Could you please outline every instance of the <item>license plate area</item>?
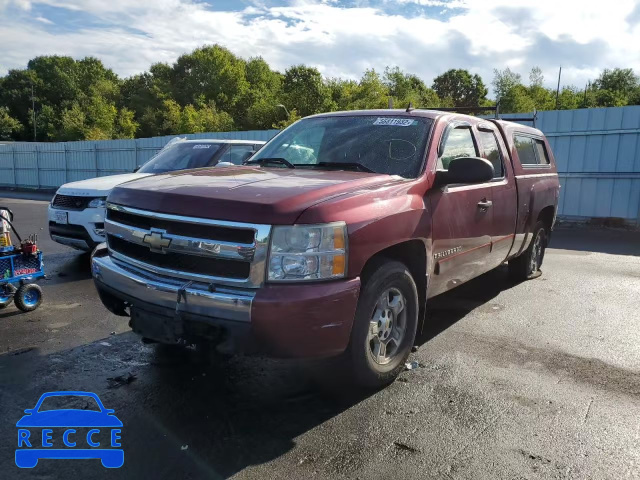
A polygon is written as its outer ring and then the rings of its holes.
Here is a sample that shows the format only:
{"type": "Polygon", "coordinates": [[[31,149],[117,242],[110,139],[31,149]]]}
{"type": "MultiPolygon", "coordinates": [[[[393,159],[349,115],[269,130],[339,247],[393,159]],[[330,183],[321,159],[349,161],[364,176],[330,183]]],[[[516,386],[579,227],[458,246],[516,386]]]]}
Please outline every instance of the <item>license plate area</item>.
{"type": "Polygon", "coordinates": [[[130,311],[131,321],[131,326],[134,332],[144,337],[165,343],[178,343],[179,333],[182,333],[182,323],[176,322],[174,318],[154,313],[135,307],[131,307],[130,311]]]}
{"type": "Polygon", "coordinates": [[[55,219],[56,223],[61,224],[68,224],[68,212],[56,211],[55,214],[55,219]]]}

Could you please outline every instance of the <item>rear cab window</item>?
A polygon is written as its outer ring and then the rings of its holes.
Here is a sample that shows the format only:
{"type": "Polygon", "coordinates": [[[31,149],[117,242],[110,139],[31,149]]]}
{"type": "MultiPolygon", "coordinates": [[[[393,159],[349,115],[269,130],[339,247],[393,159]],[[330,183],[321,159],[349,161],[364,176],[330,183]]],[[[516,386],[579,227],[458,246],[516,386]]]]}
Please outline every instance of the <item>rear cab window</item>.
{"type": "Polygon", "coordinates": [[[546,166],[551,165],[544,141],[540,139],[520,134],[514,134],[514,143],[521,165],[525,167],[546,166]]]}

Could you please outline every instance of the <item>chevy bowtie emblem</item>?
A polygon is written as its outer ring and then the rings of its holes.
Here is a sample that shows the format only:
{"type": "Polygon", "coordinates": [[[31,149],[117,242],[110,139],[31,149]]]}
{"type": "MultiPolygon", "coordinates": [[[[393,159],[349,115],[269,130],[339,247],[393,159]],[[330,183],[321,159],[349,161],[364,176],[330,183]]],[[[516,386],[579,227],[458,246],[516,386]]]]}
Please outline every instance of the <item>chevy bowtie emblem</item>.
{"type": "Polygon", "coordinates": [[[143,242],[148,245],[151,251],[165,253],[164,249],[169,247],[171,243],[171,239],[163,236],[166,232],[161,230],[159,231],[152,230],[151,233],[144,235],[143,242]]]}

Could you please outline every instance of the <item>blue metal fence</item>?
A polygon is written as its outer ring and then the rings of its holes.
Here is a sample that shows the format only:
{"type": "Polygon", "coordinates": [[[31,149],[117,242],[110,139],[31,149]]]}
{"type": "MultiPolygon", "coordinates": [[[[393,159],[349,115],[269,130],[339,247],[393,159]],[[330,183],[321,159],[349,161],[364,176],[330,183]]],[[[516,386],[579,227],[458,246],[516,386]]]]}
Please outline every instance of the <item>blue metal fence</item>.
{"type": "MultiPolygon", "coordinates": [[[[562,187],[558,214],[568,219],[601,218],[619,218],[630,224],[640,224],[640,106],[620,107],[538,112],[536,126],[543,131],[549,140],[555,156],[562,187]]],[[[507,120],[509,115],[503,115],[507,120]]]]}
{"type": "MultiPolygon", "coordinates": [[[[562,187],[558,215],[572,219],[600,217],[612,217],[624,219],[627,223],[640,224],[640,106],[538,112],[536,124],[548,137],[556,158],[562,187]]],[[[21,143],[0,145],[0,186],[36,188],[51,188],[72,181],[130,171],[150,158],[174,136],[131,140],[90,141],[58,143],[21,143]]],[[[277,130],[213,133],[182,135],[191,138],[215,138],[268,140],[276,134],[277,130]]],[[[503,115],[506,118],[523,115],[503,115]]]]}

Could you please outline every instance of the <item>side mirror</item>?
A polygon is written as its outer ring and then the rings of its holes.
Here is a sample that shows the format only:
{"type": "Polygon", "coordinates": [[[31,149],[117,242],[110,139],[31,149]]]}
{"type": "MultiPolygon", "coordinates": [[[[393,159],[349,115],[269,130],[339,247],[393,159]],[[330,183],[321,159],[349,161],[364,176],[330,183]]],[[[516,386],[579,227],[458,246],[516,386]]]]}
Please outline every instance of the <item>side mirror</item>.
{"type": "Polygon", "coordinates": [[[140,170],[141,166],[139,165],[135,167],[133,171],[133,173],[139,172],[137,171],[140,170]]]}
{"type": "Polygon", "coordinates": [[[28,414],[32,414],[34,410],[35,409],[26,409],[25,408],[24,413],[28,414]]]}
{"type": "Polygon", "coordinates": [[[487,182],[494,178],[495,173],[493,165],[488,160],[478,157],[460,157],[452,160],[449,164],[448,171],[444,171],[440,170],[436,172],[436,185],[440,186],[452,184],[471,184],[487,182]]]}

